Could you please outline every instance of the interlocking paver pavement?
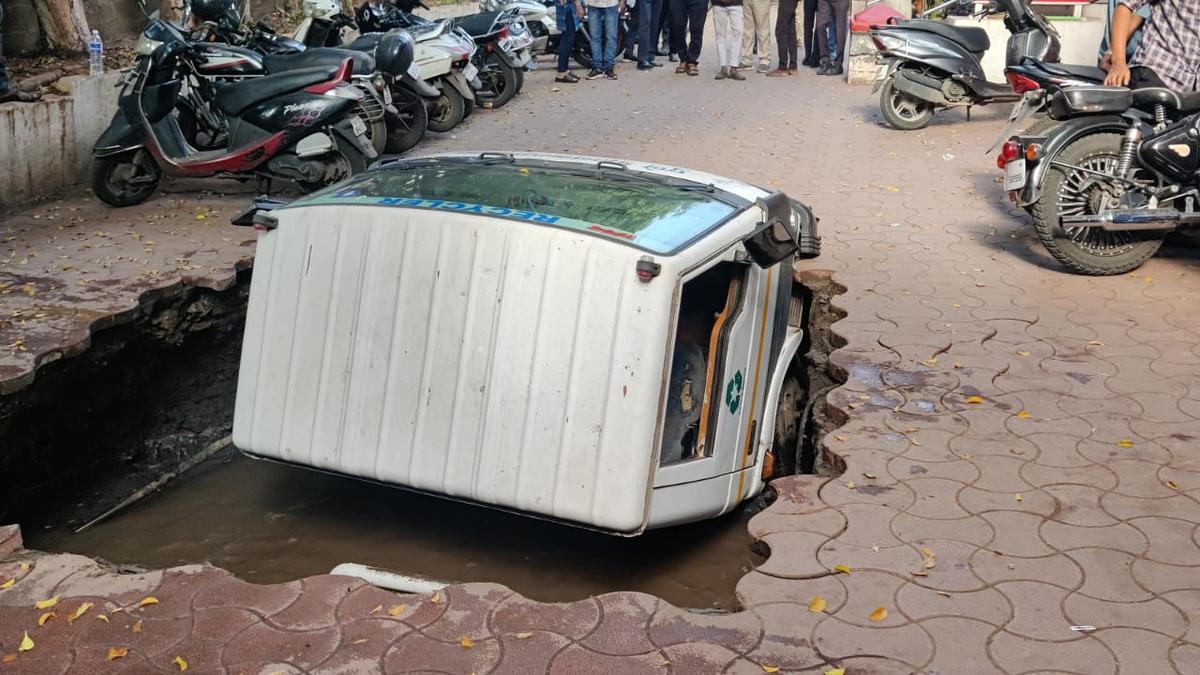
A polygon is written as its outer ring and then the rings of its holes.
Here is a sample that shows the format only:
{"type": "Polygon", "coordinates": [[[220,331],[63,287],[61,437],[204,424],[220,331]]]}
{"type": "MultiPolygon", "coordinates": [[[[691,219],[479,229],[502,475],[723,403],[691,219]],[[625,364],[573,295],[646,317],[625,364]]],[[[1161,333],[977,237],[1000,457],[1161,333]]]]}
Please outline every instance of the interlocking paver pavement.
{"type": "Polygon", "coordinates": [[[490,583],[455,586],[432,596],[399,596],[344,578],[322,577],[269,587],[247,585],[211,568],[195,567],[123,578],[119,589],[104,591],[113,578],[70,556],[42,557],[26,572],[16,558],[0,564],[0,577],[22,577],[0,594],[0,653],[12,654],[26,629],[38,644],[6,667],[31,672],[112,670],[172,672],[178,655],[200,672],[360,672],[378,669],[459,673],[706,673],[819,672],[842,666],[850,673],[1200,673],[1200,323],[1197,261],[1184,238],[1132,275],[1101,279],[1070,276],[1056,266],[1000,193],[992,159],[982,154],[1002,125],[1002,109],[969,123],[949,112],[925,132],[901,133],[882,128],[868,91],[805,72],[796,78],[723,82],[625,70],[620,81],[555,87],[546,71],[529,77],[528,92],[507,108],[473,117],[468,129],[429,145],[428,149],[535,149],[634,157],[698,168],[776,186],[811,204],[822,220],[825,254],[804,269],[831,268],[847,290],[834,301],[848,316],[833,327],[843,344],[830,360],[847,382],[828,396],[832,414],[846,423],[826,438],[828,450],[846,465],[839,478],[791,477],[774,482],[780,498],[748,525],[772,553],[736,587],[744,611],[729,615],[693,614],[646,595],[620,592],[563,604],[537,604],[490,583]],[[33,601],[60,594],[59,617],[39,628],[33,601]],[[86,597],[98,606],[71,626],[63,618],[86,597]],[[125,658],[104,664],[105,646],[128,646],[125,658]],[[160,604],[118,612],[152,593],[160,604]],[[815,595],[825,600],[823,612],[809,611],[815,595]]]}

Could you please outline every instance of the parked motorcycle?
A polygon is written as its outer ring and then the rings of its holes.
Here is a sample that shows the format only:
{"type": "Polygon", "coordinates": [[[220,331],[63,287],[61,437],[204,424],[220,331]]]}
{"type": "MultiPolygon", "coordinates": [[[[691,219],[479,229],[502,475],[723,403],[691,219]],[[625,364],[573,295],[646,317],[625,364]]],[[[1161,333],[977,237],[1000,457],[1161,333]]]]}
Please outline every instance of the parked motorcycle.
{"type": "Polygon", "coordinates": [[[1121,274],[1137,268],[1158,250],[1167,233],[1181,226],[1200,224],[1200,93],[1183,94],[1166,88],[1079,87],[1060,90],[1050,98],[1050,116],[1059,122],[1039,136],[1016,135],[1005,143],[996,162],[1004,171],[1004,186],[1013,202],[1029,208],[1037,235],[1050,254],[1072,272],[1093,275],[1121,274]]]}
{"type": "MultiPolygon", "coordinates": [[[[533,54],[556,54],[561,40],[561,31],[557,28],[556,0],[480,0],[479,6],[482,11],[505,11],[516,10],[529,28],[533,40],[530,47],[533,54]]],[[[590,34],[585,14],[585,18],[579,21],[575,41],[572,48],[572,57],[581,67],[591,70],[595,64],[592,58],[590,34]]],[[[617,52],[623,51],[629,27],[629,11],[620,15],[618,26],[617,52]]]]}
{"type": "Polygon", "coordinates": [[[316,190],[364,170],[376,154],[366,138],[365,123],[353,112],[363,93],[350,84],[352,65],[349,59],[336,66],[305,68],[226,85],[217,92],[212,103],[229,122],[223,147],[201,151],[187,144],[180,129],[176,111],[184,76],[196,75],[196,66],[205,58],[178,28],[164,21],[153,20],[139,38],[140,48],[151,55],[138,57],[136,65],[123,80],[118,112],[92,149],[91,188],[100,199],[113,206],[128,206],[142,202],[154,193],[164,176],[281,179],[293,181],[306,191],[316,190]],[[151,50],[144,47],[157,42],[151,50]]]}
{"type": "MultiPolygon", "coordinates": [[[[983,28],[956,26],[920,18],[872,28],[870,34],[879,52],[880,63],[873,92],[880,91],[880,109],[887,123],[898,130],[913,130],[926,127],[937,109],[1016,101],[1019,97],[1007,83],[988,82],[981,64],[982,55],[990,48],[990,40],[983,28]]],[[[1057,31],[1039,14],[1033,11],[1028,0],[992,0],[982,14],[1005,13],[1004,24],[1011,34],[1007,41],[1006,63],[1013,66],[1028,57],[1054,62],[1058,60],[1059,42],[1057,31]]],[[[972,0],[948,0],[921,14],[926,16],[954,4],[969,4],[972,0]]]]}

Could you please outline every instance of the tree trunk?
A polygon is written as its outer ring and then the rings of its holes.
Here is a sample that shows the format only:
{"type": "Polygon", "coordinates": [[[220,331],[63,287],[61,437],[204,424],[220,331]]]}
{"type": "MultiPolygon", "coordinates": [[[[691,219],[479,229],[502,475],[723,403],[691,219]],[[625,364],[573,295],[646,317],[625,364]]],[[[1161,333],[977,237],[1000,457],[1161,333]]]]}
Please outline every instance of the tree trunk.
{"type": "Polygon", "coordinates": [[[90,31],[81,0],[34,0],[40,23],[48,44],[51,48],[62,52],[77,53],[85,51],[90,35],[90,31]]]}

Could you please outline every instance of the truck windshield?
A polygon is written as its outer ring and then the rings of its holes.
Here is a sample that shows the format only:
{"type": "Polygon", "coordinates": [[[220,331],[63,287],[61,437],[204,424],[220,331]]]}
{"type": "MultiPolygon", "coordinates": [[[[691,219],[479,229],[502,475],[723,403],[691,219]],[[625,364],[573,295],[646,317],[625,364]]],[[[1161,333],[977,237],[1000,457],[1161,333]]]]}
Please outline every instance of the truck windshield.
{"type": "Polygon", "coordinates": [[[541,225],[580,230],[660,254],[671,254],[710,231],[738,210],[715,192],[701,185],[675,180],[658,181],[636,174],[587,168],[572,169],[504,163],[426,162],[417,161],[370,170],[349,182],[292,203],[295,207],[322,204],[355,204],[455,211],[519,220],[541,225]]]}

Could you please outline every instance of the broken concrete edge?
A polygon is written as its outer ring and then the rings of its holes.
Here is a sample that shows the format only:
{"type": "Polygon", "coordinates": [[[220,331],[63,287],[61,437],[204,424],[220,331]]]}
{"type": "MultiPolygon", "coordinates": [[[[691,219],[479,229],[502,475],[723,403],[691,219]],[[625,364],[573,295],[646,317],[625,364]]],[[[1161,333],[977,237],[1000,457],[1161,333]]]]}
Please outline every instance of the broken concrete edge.
{"type": "Polygon", "coordinates": [[[10,395],[27,387],[35,380],[37,371],[47,364],[63,359],[77,356],[87,351],[91,345],[92,336],[101,331],[132,323],[151,309],[155,303],[175,297],[186,289],[197,288],[220,292],[228,290],[234,286],[240,273],[253,267],[254,256],[250,254],[236,261],[227,274],[217,277],[182,276],[172,283],[162,286],[151,287],[139,294],[135,302],[127,308],[98,317],[75,333],[81,337],[72,343],[35,355],[31,369],[0,379],[0,396],[10,395]]]}
{"type": "Polygon", "coordinates": [[[0,560],[4,559],[18,551],[23,549],[23,539],[19,525],[13,524],[9,525],[0,525],[0,560]]]}

